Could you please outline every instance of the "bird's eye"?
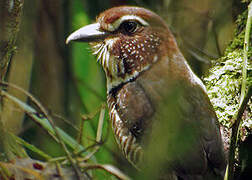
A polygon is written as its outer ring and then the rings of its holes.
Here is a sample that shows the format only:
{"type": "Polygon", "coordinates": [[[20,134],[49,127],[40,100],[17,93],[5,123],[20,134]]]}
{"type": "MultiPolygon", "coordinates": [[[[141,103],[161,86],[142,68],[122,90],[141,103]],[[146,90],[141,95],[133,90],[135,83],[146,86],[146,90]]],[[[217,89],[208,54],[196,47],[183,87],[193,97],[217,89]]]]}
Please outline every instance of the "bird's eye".
{"type": "Polygon", "coordinates": [[[124,22],[121,24],[121,28],[127,33],[133,33],[137,30],[138,26],[138,23],[134,21],[127,21],[125,22],[124,22]]]}

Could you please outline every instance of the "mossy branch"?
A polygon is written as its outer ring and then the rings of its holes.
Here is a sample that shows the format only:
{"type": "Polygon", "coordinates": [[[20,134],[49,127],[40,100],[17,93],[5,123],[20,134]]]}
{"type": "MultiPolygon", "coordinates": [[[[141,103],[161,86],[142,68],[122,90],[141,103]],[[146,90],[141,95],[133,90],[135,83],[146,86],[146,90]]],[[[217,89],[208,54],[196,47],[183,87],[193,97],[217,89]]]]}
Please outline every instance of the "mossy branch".
{"type": "Polygon", "coordinates": [[[15,52],[16,46],[15,46],[21,20],[21,18],[24,0],[15,0],[11,1],[9,0],[5,0],[0,3],[1,7],[0,8],[1,13],[0,24],[1,28],[0,29],[0,80],[4,80],[11,58],[12,57],[14,52],[15,52]]]}
{"type": "MultiPolygon", "coordinates": [[[[16,41],[19,30],[24,1],[22,0],[2,0],[4,1],[0,1],[0,80],[6,79],[5,78],[11,59],[12,58],[16,48],[16,41]]],[[[14,159],[16,155],[15,154],[12,150],[13,149],[20,149],[21,152],[21,147],[12,139],[6,130],[4,126],[4,124],[2,120],[3,102],[0,96],[0,149],[4,152],[9,159],[14,159]]]]}
{"type": "Polygon", "coordinates": [[[249,44],[250,34],[252,19],[252,2],[251,2],[248,7],[248,15],[245,32],[244,46],[243,51],[243,58],[242,79],[242,83],[240,101],[238,110],[234,117],[235,121],[232,126],[232,133],[230,141],[229,162],[227,170],[227,173],[225,177],[225,180],[233,180],[234,176],[234,172],[235,152],[238,139],[239,129],[242,118],[243,113],[250,98],[251,98],[252,92],[252,90],[250,84],[246,93],[247,85],[247,66],[248,58],[249,44]]]}

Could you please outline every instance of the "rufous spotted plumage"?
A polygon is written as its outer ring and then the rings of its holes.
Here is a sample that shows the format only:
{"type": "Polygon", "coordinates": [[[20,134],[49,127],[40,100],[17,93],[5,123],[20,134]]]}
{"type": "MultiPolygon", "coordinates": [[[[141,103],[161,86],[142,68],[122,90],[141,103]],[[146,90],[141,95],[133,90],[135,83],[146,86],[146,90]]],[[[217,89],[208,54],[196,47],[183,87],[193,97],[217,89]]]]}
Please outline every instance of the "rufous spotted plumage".
{"type": "Polygon", "coordinates": [[[95,23],[90,25],[85,26],[74,32],[67,38],[66,42],[75,41],[89,42],[99,62],[102,66],[105,72],[107,80],[107,99],[112,127],[117,142],[126,158],[139,169],[145,169],[153,163],[153,166],[160,162],[160,179],[222,179],[225,168],[225,159],[223,151],[223,146],[219,129],[217,118],[206,93],[205,87],[201,81],[192,71],[178,48],[174,37],[164,21],[156,14],[144,8],[127,6],[122,6],[109,9],[99,15],[95,23]]]}

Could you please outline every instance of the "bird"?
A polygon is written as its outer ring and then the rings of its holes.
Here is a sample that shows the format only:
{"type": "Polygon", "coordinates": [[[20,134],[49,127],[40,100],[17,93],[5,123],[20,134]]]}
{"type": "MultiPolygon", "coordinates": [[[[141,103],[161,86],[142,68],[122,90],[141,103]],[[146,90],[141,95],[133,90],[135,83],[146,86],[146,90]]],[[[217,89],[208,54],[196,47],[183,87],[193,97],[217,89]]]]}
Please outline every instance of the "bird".
{"type": "Polygon", "coordinates": [[[203,83],[193,72],[179,49],[176,40],[165,21],[158,15],[152,11],[145,8],[133,6],[118,6],[106,10],[98,16],[95,23],[87,25],[75,31],[67,37],[66,44],[72,41],[85,42],[89,43],[93,52],[105,73],[107,84],[107,101],[111,125],[117,143],[126,159],[142,173],[146,174],[147,179],[181,179],[185,180],[210,179],[223,179],[226,166],[226,160],[217,117],[212,106],[203,83]],[[155,174],[151,178],[150,174],[155,174]]]}

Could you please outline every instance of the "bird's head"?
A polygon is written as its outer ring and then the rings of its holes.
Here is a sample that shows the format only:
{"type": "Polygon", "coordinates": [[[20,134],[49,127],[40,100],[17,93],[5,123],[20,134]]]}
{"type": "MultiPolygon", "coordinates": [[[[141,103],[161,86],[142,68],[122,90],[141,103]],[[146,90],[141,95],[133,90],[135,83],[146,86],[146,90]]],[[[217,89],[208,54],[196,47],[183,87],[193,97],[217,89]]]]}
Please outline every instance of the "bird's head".
{"type": "Polygon", "coordinates": [[[142,72],[148,69],[165,55],[169,54],[167,47],[170,43],[172,47],[176,45],[175,41],[166,24],[158,15],[146,9],[137,7],[126,6],[122,6],[109,9],[100,14],[97,19],[96,23],[85,26],[74,32],[67,38],[66,43],[73,41],[89,42],[95,55],[105,71],[107,79],[107,87],[108,93],[112,89],[137,77],[142,72]]]}

